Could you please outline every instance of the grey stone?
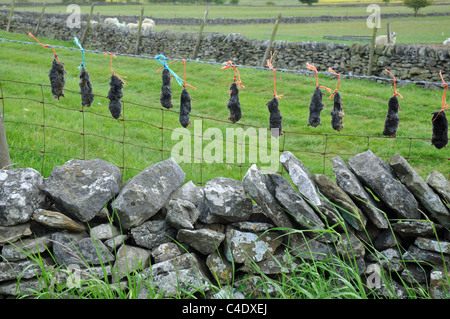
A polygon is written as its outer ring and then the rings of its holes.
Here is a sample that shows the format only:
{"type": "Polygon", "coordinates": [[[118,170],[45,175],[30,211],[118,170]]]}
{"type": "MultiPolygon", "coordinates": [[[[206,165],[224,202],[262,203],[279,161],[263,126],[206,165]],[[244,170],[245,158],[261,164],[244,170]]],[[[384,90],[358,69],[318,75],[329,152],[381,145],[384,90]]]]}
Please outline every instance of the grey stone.
{"type": "Polygon", "coordinates": [[[218,283],[223,284],[231,284],[233,280],[234,274],[233,265],[228,261],[224,255],[219,255],[219,251],[215,251],[208,255],[206,260],[206,264],[210,271],[213,277],[218,283]]]}
{"type": "Polygon", "coordinates": [[[450,209],[450,181],[447,180],[444,175],[439,172],[436,170],[432,170],[428,176],[426,180],[427,184],[432,188],[433,188],[435,192],[439,194],[446,203],[446,207],[450,209]]]}
{"type": "Polygon", "coordinates": [[[429,238],[419,237],[415,240],[414,244],[421,249],[437,252],[439,253],[450,254],[450,242],[440,241],[431,239],[429,238]]]}
{"type": "Polygon", "coordinates": [[[91,237],[100,240],[107,240],[117,236],[121,235],[119,229],[115,226],[109,223],[104,223],[106,224],[101,224],[96,226],[91,229],[90,234],[91,237]]]}
{"type": "Polygon", "coordinates": [[[63,165],[54,167],[49,177],[44,182],[42,187],[46,194],[52,199],[59,210],[74,217],[83,222],[89,221],[96,216],[119,191],[122,178],[122,173],[118,167],[103,160],[99,159],[94,159],[90,160],[70,160],[63,165]]]}
{"type": "Polygon", "coordinates": [[[131,235],[138,246],[140,246],[148,249],[152,249],[155,247],[164,243],[170,242],[175,238],[177,233],[176,229],[171,226],[167,224],[165,220],[150,220],[138,226],[131,229],[131,235]]]}
{"type": "Polygon", "coordinates": [[[199,186],[197,186],[191,181],[189,181],[183,185],[173,192],[170,196],[168,200],[169,203],[171,199],[172,200],[178,200],[176,199],[186,200],[190,201],[198,210],[204,199],[204,188],[199,186]]]}
{"type": "Polygon", "coordinates": [[[341,239],[337,242],[336,247],[336,252],[348,260],[360,259],[364,258],[365,254],[365,249],[364,245],[352,232],[348,232],[348,234],[342,234],[341,239]]]}
{"type": "Polygon", "coordinates": [[[325,222],[330,226],[334,226],[337,231],[343,232],[344,230],[340,216],[331,204],[321,198],[314,181],[313,176],[307,169],[302,162],[289,151],[284,151],[280,157],[280,161],[285,169],[288,171],[293,183],[297,188],[298,190],[311,206],[319,210],[325,222]]]}
{"type": "Polygon", "coordinates": [[[262,210],[265,216],[271,219],[277,227],[294,228],[291,222],[274,195],[274,187],[270,179],[259,170],[255,163],[249,169],[243,178],[243,182],[245,190],[249,195],[258,205],[262,210]]]}
{"type": "Polygon", "coordinates": [[[243,222],[239,222],[230,224],[230,226],[231,226],[243,231],[256,232],[261,232],[274,228],[274,225],[269,223],[259,222],[255,222],[245,221],[243,222]]]}
{"type": "Polygon", "coordinates": [[[73,265],[77,265],[81,267],[87,267],[90,265],[96,265],[107,264],[115,260],[115,258],[104,244],[99,240],[95,240],[89,237],[81,239],[75,238],[63,233],[55,233],[51,236],[53,243],[53,255],[56,262],[60,265],[64,265],[68,266],[73,265]]]}
{"type": "Polygon", "coordinates": [[[22,297],[26,297],[26,296],[35,294],[35,293],[43,290],[44,288],[42,284],[39,279],[34,278],[24,280],[16,281],[11,281],[0,283],[0,295],[17,296],[21,295],[22,297]]]}
{"type": "Polygon", "coordinates": [[[48,208],[51,204],[42,189],[42,184],[45,182],[43,177],[37,170],[30,168],[17,169],[0,170],[0,226],[11,226],[21,224],[29,221],[34,211],[40,208],[48,208]]]}
{"type": "Polygon", "coordinates": [[[321,193],[326,197],[332,202],[338,206],[337,210],[340,212],[342,217],[352,226],[357,230],[360,231],[364,229],[367,223],[367,218],[361,211],[354,203],[348,195],[328,177],[326,175],[318,174],[313,175],[313,179],[315,183],[318,187],[321,193]]]}
{"type": "Polygon", "coordinates": [[[178,164],[174,161],[173,157],[169,159],[155,164],[148,167],[122,185],[119,193],[112,204],[112,208],[116,211],[121,225],[123,229],[128,229],[136,226],[149,219],[153,216],[163,207],[170,195],[184,183],[186,175],[178,164]]]}
{"type": "Polygon", "coordinates": [[[185,253],[165,261],[153,264],[151,267],[144,270],[144,276],[147,278],[152,278],[150,277],[167,273],[179,271],[183,269],[191,269],[189,268],[195,269],[201,272],[203,271],[202,265],[197,256],[196,253],[185,253]]]}
{"type": "Polygon", "coordinates": [[[119,248],[115,262],[113,267],[114,279],[118,280],[130,274],[136,270],[143,270],[149,266],[150,251],[142,248],[124,244],[119,248]]]}
{"type": "Polygon", "coordinates": [[[400,180],[422,204],[440,223],[442,225],[448,229],[450,229],[450,212],[442,202],[437,194],[432,189],[400,154],[395,154],[389,158],[389,163],[396,173],[400,180]]]}
{"type": "Polygon", "coordinates": [[[289,251],[291,255],[301,258],[305,260],[312,260],[310,261],[318,260],[322,260],[327,259],[336,254],[336,249],[330,244],[323,243],[315,239],[301,238],[302,239],[290,245],[290,249],[289,251]]]}
{"type": "Polygon", "coordinates": [[[275,190],[275,196],[283,207],[287,210],[287,212],[293,216],[296,222],[306,229],[315,230],[323,230],[325,226],[322,220],[318,217],[316,213],[294,188],[287,179],[277,174],[270,174],[269,176],[274,184],[275,190]]]}
{"type": "MultiPolygon", "coordinates": [[[[151,285],[153,285],[152,289],[164,298],[179,296],[182,297],[191,296],[196,292],[206,293],[210,290],[211,285],[207,277],[203,275],[194,269],[182,269],[180,270],[161,274],[152,277],[151,285]]],[[[139,293],[139,298],[148,298],[149,292],[148,288],[144,286],[139,293]]]]}
{"type": "Polygon", "coordinates": [[[218,177],[206,182],[204,189],[204,206],[200,220],[206,223],[213,223],[218,221],[229,222],[233,222],[246,221],[252,212],[252,201],[246,194],[242,182],[230,178],[222,177],[218,177]]]}
{"type": "Polygon", "coordinates": [[[158,246],[152,249],[151,254],[156,264],[173,258],[181,255],[182,254],[180,248],[176,243],[171,242],[169,243],[165,243],[158,246]]]}
{"type": "Polygon", "coordinates": [[[390,271],[401,272],[404,268],[404,264],[402,257],[400,253],[397,249],[391,248],[386,249],[381,251],[376,251],[375,254],[368,255],[368,260],[370,261],[379,263],[385,270],[390,271]]]}
{"type": "Polygon", "coordinates": [[[215,251],[219,247],[221,243],[225,238],[225,234],[210,229],[202,228],[204,229],[194,230],[182,229],[178,231],[177,238],[179,242],[188,244],[202,254],[207,255],[215,251]]]}
{"type": "Polygon", "coordinates": [[[166,222],[173,227],[177,229],[194,229],[194,225],[200,215],[200,213],[196,206],[191,202],[187,200],[181,199],[177,199],[173,200],[170,200],[166,207],[167,211],[166,218],[166,222]]]}
{"type": "Polygon", "coordinates": [[[242,232],[229,226],[226,233],[226,247],[228,248],[226,256],[230,262],[234,261],[236,263],[250,263],[251,261],[258,262],[265,260],[275,253],[275,250],[281,245],[282,241],[280,237],[281,233],[273,231],[270,232],[260,233],[242,232]]]}
{"type": "Polygon", "coordinates": [[[412,220],[408,221],[399,221],[392,224],[392,229],[397,233],[403,236],[410,237],[415,237],[420,236],[424,237],[429,236],[435,236],[437,231],[438,232],[444,228],[441,225],[426,221],[419,221],[412,220]]]}
{"type": "Polygon", "coordinates": [[[116,251],[121,245],[125,243],[125,241],[130,237],[127,235],[119,235],[105,241],[104,243],[107,248],[112,252],[116,251]]]}
{"type": "Polygon", "coordinates": [[[258,273],[262,273],[266,275],[284,274],[288,274],[292,272],[292,270],[299,266],[293,262],[293,258],[288,253],[281,249],[280,249],[272,255],[266,259],[261,261],[250,264],[248,263],[238,269],[245,272],[250,273],[253,273],[256,269],[258,273]]]}
{"type": "Polygon", "coordinates": [[[387,219],[383,213],[379,211],[378,205],[372,197],[364,188],[364,187],[355,175],[351,171],[343,159],[339,157],[335,157],[332,159],[333,167],[333,171],[335,175],[337,185],[348,194],[353,201],[374,224],[376,226],[381,229],[388,229],[388,223],[387,219]]]}
{"type": "Polygon", "coordinates": [[[395,231],[393,234],[393,230],[387,229],[381,232],[378,236],[374,242],[374,246],[378,251],[384,250],[388,248],[392,248],[402,244],[402,239],[395,235],[395,231]]]}
{"type": "Polygon", "coordinates": [[[18,280],[19,276],[22,279],[29,279],[41,274],[42,272],[41,268],[33,261],[29,260],[17,262],[0,262],[0,282],[12,280],[18,280]]]}
{"type": "Polygon", "coordinates": [[[424,264],[424,265],[428,263],[437,267],[442,267],[445,263],[447,266],[450,262],[450,256],[445,254],[440,253],[422,249],[413,244],[408,247],[408,249],[403,255],[403,259],[407,262],[415,262],[424,264]]]}
{"type": "Polygon", "coordinates": [[[322,207],[322,202],[316,189],[312,174],[308,171],[301,161],[294,156],[291,152],[285,150],[280,157],[280,161],[285,169],[289,174],[294,184],[302,195],[306,197],[311,203],[313,205],[317,207],[322,207]]]}
{"type": "Polygon", "coordinates": [[[244,294],[231,286],[221,286],[221,289],[210,298],[215,299],[245,299],[245,298],[244,294]]]}
{"type": "Polygon", "coordinates": [[[15,225],[16,226],[3,227],[5,226],[0,226],[0,246],[1,246],[8,243],[12,243],[18,240],[23,237],[31,235],[32,233],[30,229],[30,224],[28,221],[27,223],[15,225]]]}
{"type": "Polygon", "coordinates": [[[450,297],[450,286],[444,272],[436,270],[433,270],[430,275],[430,297],[433,299],[449,299],[450,297]]]}
{"type": "Polygon", "coordinates": [[[382,201],[401,218],[418,219],[420,215],[418,208],[418,204],[416,200],[409,190],[399,181],[395,177],[389,169],[387,169],[388,164],[376,156],[372,151],[369,150],[349,158],[348,163],[354,173],[362,183],[373,191],[378,198],[382,201]]]}
{"type": "Polygon", "coordinates": [[[8,261],[16,261],[25,259],[29,256],[34,255],[38,253],[42,253],[50,249],[52,245],[49,235],[45,236],[34,238],[25,239],[20,242],[4,246],[2,250],[2,256],[8,261]]]}
{"type": "Polygon", "coordinates": [[[69,217],[61,213],[53,211],[42,209],[38,209],[33,213],[32,218],[35,221],[50,228],[68,230],[74,232],[82,232],[86,230],[85,225],[75,221],[69,217]]]}
{"type": "Polygon", "coordinates": [[[419,284],[426,284],[428,281],[429,276],[429,272],[419,265],[414,263],[405,263],[405,268],[401,273],[401,278],[407,282],[412,285],[419,284]]]}

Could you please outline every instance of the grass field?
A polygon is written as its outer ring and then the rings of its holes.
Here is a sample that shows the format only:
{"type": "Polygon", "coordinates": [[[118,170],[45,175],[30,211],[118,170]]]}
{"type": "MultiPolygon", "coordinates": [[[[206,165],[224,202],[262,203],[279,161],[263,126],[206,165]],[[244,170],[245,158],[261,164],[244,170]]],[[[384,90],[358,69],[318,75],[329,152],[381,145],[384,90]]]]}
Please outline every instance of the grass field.
{"type": "MultiPolygon", "coordinates": [[[[42,150],[45,144],[44,176],[48,176],[53,166],[63,164],[69,157],[82,158],[102,158],[117,165],[138,169],[125,171],[125,180],[151,164],[169,157],[171,148],[180,140],[172,140],[172,131],[180,126],[178,119],[179,97],[182,89],[174,81],[173,88],[174,111],[162,111],[159,102],[161,79],[155,72],[161,65],[154,60],[130,58],[121,56],[113,60],[114,70],[119,74],[127,77],[123,101],[147,105],[148,109],[125,102],[124,112],[127,120],[125,130],[125,145],[120,142],[124,137],[124,122],[112,119],[109,113],[107,99],[98,97],[91,108],[80,114],[80,98],[78,92],[78,66],[81,60],[81,52],[58,49],[57,53],[65,65],[67,73],[66,89],[77,92],[67,92],[65,98],[58,102],[52,99],[49,86],[37,86],[2,82],[4,115],[12,160],[18,168],[28,166],[42,170],[43,154],[19,149],[23,148],[42,150]],[[45,124],[42,102],[43,91],[45,104],[45,124]],[[83,150],[83,121],[86,135],[83,150]],[[56,155],[51,152],[66,155],[67,157],[56,155]],[[44,134],[42,124],[46,126],[44,134]]],[[[412,139],[393,139],[381,137],[388,100],[392,95],[392,88],[388,85],[359,80],[343,79],[340,90],[343,97],[345,114],[343,131],[339,134],[331,128],[330,121],[331,101],[326,93],[324,100],[325,105],[322,115],[322,126],[315,128],[307,127],[308,109],[315,83],[313,77],[277,72],[277,93],[284,95],[280,100],[280,109],[283,116],[283,130],[290,132],[280,138],[280,148],[293,151],[305,164],[312,173],[324,173],[332,175],[331,159],[335,154],[322,155],[326,146],[326,153],[353,154],[366,150],[368,141],[366,137],[349,137],[344,135],[378,136],[370,140],[370,147],[378,156],[390,156],[397,152],[405,156],[431,158],[427,159],[410,159],[411,163],[422,176],[426,177],[433,168],[448,176],[450,172],[448,160],[431,160],[437,157],[450,158],[450,151],[446,149],[436,150],[429,142],[431,135],[430,113],[440,108],[443,90],[428,90],[409,85],[399,89],[405,98],[401,102],[399,137],[424,138],[428,140],[412,139]],[[318,135],[314,133],[326,133],[330,136],[318,135]]],[[[203,120],[203,133],[208,128],[218,128],[226,137],[226,129],[238,126],[228,123],[227,92],[232,79],[231,70],[221,70],[219,65],[187,63],[187,82],[196,87],[196,91],[189,89],[191,97],[195,99],[192,105],[191,120],[198,120],[202,117],[213,118],[220,121],[203,120]]],[[[53,56],[52,51],[38,46],[28,46],[3,42],[0,46],[1,79],[48,84],[48,74],[53,56]]],[[[273,73],[265,70],[242,69],[240,73],[245,87],[239,93],[244,117],[239,123],[267,128],[269,115],[266,104],[273,94],[273,73]]],[[[240,179],[247,169],[227,164],[182,164],[190,180],[203,183],[217,176],[227,176],[240,179]]],[[[109,90],[110,66],[109,59],[99,54],[87,53],[86,60],[95,94],[106,96],[109,90]]],[[[335,79],[321,74],[320,83],[333,89],[337,84],[335,79]]],[[[30,41],[27,36],[8,34],[2,31],[0,37],[30,41]]],[[[71,44],[43,38],[41,42],[58,45],[75,46],[71,44]]],[[[182,76],[182,64],[173,64],[173,71],[182,76]]],[[[211,145],[211,141],[203,140],[203,146],[211,145]]],[[[194,126],[188,129],[194,133],[194,126]]],[[[248,160],[243,166],[249,166],[248,160]]]]}

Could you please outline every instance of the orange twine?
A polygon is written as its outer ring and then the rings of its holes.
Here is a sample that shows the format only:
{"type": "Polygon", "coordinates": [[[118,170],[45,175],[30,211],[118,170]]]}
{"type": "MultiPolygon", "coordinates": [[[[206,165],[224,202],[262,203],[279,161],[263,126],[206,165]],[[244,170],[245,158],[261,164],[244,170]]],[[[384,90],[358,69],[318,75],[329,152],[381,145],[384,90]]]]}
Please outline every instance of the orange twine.
{"type": "Polygon", "coordinates": [[[306,64],[306,68],[315,72],[316,83],[316,87],[325,89],[327,91],[330,93],[331,93],[331,89],[328,88],[324,86],[318,84],[318,71],[314,64],[311,64],[307,62],[306,64]]]}
{"type": "Polygon", "coordinates": [[[398,95],[401,99],[402,98],[404,97],[399,93],[396,91],[396,79],[395,77],[389,70],[385,69],[386,72],[390,74],[393,78],[393,86],[394,96],[398,95]]]}
{"type": "Polygon", "coordinates": [[[444,83],[444,91],[442,101],[442,110],[444,110],[450,107],[449,105],[446,105],[446,92],[448,87],[448,83],[445,82],[443,77],[442,75],[442,71],[440,71],[439,74],[441,78],[443,83],[444,83]]]}
{"type": "Polygon", "coordinates": [[[186,60],[182,59],[183,67],[183,79],[184,83],[183,85],[184,89],[187,85],[188,86],[194,89],[194,90],[198,90],[196,88],[186,83],[185,68],[185,61],[186,60]]]}
{"type": "Polygon", "coordinates": [[[231,67],[233,68],[234,72],[233,82],[236,82],[241,88],[245,88],[244,87],[241,80],[240,76],[239,71],[237,68],[237,66],[230,61],[228,61],[225,66],[224,66],[220,69],[224,70],[227,69],[231,67]],[[238,81],[236,81],[238,76],[238,81]],[[237,78],[236,76],[237,73],[237,78]]]}
{"type": "Polygon", "coordinates": [[[334,91],[330,96],[329,98],[331,99],[334,95],[334,94],[338,92],[339,87],[340,83],[340,74],[337,74],[330,66],[328,70],[328,71],[332,73],[333,74],[337,75],[338,80],[337,87],[334,91]]]}
{"type": "Polygon", "coordinates": [[[274,92],[273,96],[278,99],[282,97],[282,96],[277,95],[276,90],[276,70],[273,66],[272,61],[275,55],[276,51],[275,52],[271,53],[271,57],[268,61],[267,59],[267,64],[266,64],[269,69],[273,70],[274,84],[274,92]]]}
{"type": "MultiPolygon", "coordinates": [[[[44,47],[48,48],[49,46],[48,44],[44,45],[40,42],[39,41],[39,40],[30,33],[28,35],[34,39],[37,43],[43,47],[44,47]]],[[[55,47],[50,47],[53,49],[54,55],[57,61],[60,62],[59,58],[58,57],[54,48],[55,47]]]]}
{"type": "Polygon", "coordinates": [[[112,57],[117,58],[117,56],[109,52],[106,52],[104,55],[104,56],[109,55],[110,57],[111,73],[116,76],[125,84],[126,84],[126,81],[122,78],[126,78],[128,77],[123,77],[114,72],[112,62],[112,57]]]}

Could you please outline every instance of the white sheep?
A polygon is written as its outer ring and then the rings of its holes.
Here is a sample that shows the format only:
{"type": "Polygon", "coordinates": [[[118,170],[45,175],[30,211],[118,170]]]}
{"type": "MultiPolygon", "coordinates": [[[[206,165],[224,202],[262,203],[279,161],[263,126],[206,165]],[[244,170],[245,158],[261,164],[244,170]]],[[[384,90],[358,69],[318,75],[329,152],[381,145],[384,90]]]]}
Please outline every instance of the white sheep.
{"type": "Polygon", "coordinates": [[[155,24],[154,20],[149,18],[145,18],[142,23],[145,24],[151,24],[155,25],[155,24]]]}
{"type": "MultiPolygon", "coordinates": [[[[388,43],[387,35],[383,35],[381,36],[377,36],[375,40],[375,44],[378,45],[387,45],[388,43]]],[[[396,40],[396,33],[394,32],[392,32],[390,36],[390,44],[395,44],[396,40]]]]}
{"type": "Polygon", "coordinates": [[[139,24],[137,23],[130,23],[126,25],[126,29],[128,30],[132,33],[137,33],[139,24]]]}
{"type": "Polygon", "coordinates": [[[447,38],[443,43],[444,46],[446,46],[450,47],[450,38],[447,38]]]}
{"type": "Polygon", "coordinates": [[[104,24],[110,24],[112,25],[119,24],[119,22],[117,18],[107,18],[104,20],[104,24]]]}
{"type": "Polygon", "coordinates": [[[141,29],[142,35],[146,36],[150,34],[153,30],[154,28],[154,24],[148,23],[143,23],[141,29]]]}

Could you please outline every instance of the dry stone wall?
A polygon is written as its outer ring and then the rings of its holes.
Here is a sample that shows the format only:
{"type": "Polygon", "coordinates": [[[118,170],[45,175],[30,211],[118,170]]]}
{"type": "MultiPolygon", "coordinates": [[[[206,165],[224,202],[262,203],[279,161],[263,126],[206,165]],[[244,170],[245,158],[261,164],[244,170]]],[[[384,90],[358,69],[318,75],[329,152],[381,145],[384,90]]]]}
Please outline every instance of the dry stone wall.
{"type": "MultiPolygon", "coordinates": [[[[147,282],[139,292],[139,298],[146,298],[155,293],[168,297],[180,293],[193,294],[198,288],[206,298],[276,296],[276,290],[269,285],[267,289],[257,285],[263,275],[275,277],[280,274],[290,275],[298,265],[316,260],[340,259],[346,262],[356,262],[362,281],[377,295],[387,298],[406,298],[405,282],[414,289],[423,288],[433,298],[449,298],[449,289],[446,268],[450,263],[450,183],[440,172],[432,171],[424,181],[401,155],[395,154],[386,163],[369,150],[345,160],[339,157],[333,158],[333,168],[336,182],[328,176],[310,173],[298,157],[287,151],[281,154],[280,161],[287,174],[263,174],[255,164],[250,167],[241,181],[223,177],[214,178],[201,187],[186,179],[186,174],[172,158],[152,165],[124,183],[119,168],[103,160],[72,160],[54,168],[47,179],[32,168],[0,170],[0,296],[12,296],[42,289],[39,279],[42,269],[29,257],[38,253],[48,269],[76,269],[79,281],[93,276],[126,286],[128,273],[137,272],[140,279],[147,282]],[[390,278],[391,291],[381,278],[390,278]],[[244,281],[246,289],[237,291],[244,281]],[[215,290],[217,286],[223,287],[224,291],[215,290]]],[[[68,282],[67,272],[59,271],[56,277],[59,283],[68,282]]]]}
{"type": "MultiPolygon", "coordinates": [[[[275,41],[273,50],[277,50],[275,66],[278,69],[306,70],[305,66],[306,62],[314,63],[319,71],[325,71],[331,66],[337,73],[359,75],[366,75],[369,59],[370,45],[358,43],[352,45],[340,44],[329,42],[303,42],[275,41]]],[[[397,45],[378,46],[375,50],[373,70],[374,75],[387,77],[383,70],[387,68],[398,78],[406,80],[440,82],[439,70],[450,70],[450,48],[426,46],[395,44],[397,45]]],[[[249,39],[239,34],[204,34],[197,58],[206,61],[225,62],[231,60],[235,63],[252,66],[260,66],[269,41],[249,39]]],[[[197,38],[197,33],[181,33],[162,31],[142,36],[140,44],[140,53],[145,55],[154,56],[161,54],[174,59],[191,58],[197,38]]],[[[136,35],[113,26],[106,26],[98,23],[91,27],[85,47],[94,50],[133,54],[135,49],[136,41],[136,35]]],[[[42,23],[39,35],[55,39],[71,41],[75,35],[81,39],[86,22],[81,22],[81,28],[67,28],[65,15],[54,15],[46,17],[42,23]]],[[[18,13],[14,15],[11,27],[11,32],[22,33],[34,32],[38,17],[34,15],[22,15],[18,13]]],[[[5,29],[8,21],[8,12],[0,10],[0,29],[5,29]]],[[[157,25],[164,23],[156,21],[157,25]]],[[[123,19],[133,19],[129,17],[123,19]]],[[[178,23],[188,23],[182,21],[178,23]]]]}

